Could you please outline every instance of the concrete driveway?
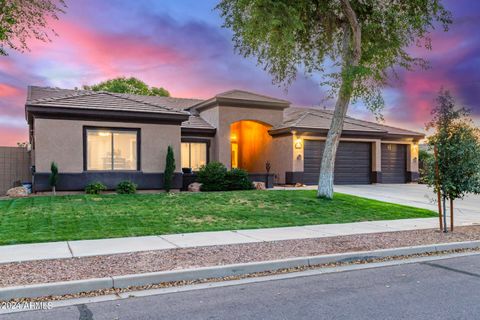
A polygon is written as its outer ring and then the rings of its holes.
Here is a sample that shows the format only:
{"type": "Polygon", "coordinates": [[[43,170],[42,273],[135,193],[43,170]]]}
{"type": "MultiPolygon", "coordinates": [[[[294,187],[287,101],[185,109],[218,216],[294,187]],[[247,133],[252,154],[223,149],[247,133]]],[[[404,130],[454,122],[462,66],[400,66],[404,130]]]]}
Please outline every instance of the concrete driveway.
{"type": "MultiPolygon", "coordinates": [[[[335,186],[335,191],[338,192],[394,203],[424,208],[428,209],[437,210],[436,196],[433,191],[424,185],[416,184],[374,184],[372,185],[341,185],[335,186]]],[[[458,225],[465,224],[480,223],[480,195],[471,195],[462,200],[457,200],[454,202],[455,214],[455,219],[458,225]]],[[[448,207],[446,212],[449,212],[448,207]]]]}

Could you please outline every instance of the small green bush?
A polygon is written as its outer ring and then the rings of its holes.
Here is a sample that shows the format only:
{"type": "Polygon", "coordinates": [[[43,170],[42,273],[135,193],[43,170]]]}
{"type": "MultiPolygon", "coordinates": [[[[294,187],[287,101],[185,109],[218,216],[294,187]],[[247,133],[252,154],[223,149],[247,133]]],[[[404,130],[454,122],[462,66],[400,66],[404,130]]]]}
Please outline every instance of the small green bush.
{"type": "Polygon", "coordinates": [[[85,189],[85,193],[88,194],[99,194],[103,191],[107,191],[107,187],[103,184],[100,182],[94,182],[89,184],[88,184],[85,189]]]}
{"type": "Polygon", "coordinates": [[[236,168],[226,173],[225,178],[226,191],[227,190],[250,190],[254,188],[253,183],[249,180],[247,171],[246,171],[242,169],[236,168]]]}
{"type": "Polygon", "coordinates": [[[122,181],[117,185],[116,192],[119,194],[135,194],[137,190],[137,185],[130,181],[122,181]]]}
{"type": "Polygon", "coordinates": [[[222,191],[226,190],[225,177],[227,172],[227,168],[221,163],[217,162],[211,162],[206,165],[201,167],[198,173],[198,178],[200,183],[202,183],[201,190],[204,191],[222,191]]]}

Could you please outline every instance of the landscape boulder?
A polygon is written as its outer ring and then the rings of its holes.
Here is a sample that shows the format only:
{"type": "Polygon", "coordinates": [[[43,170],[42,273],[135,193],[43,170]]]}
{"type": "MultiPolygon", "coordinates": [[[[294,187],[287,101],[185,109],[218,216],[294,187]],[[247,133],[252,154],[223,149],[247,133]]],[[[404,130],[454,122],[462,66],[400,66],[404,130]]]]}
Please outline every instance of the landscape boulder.
{"type": "Polygon", "coordinates": [[[7,191],[7,196],[11,197],[12,198],[17,198],[28,197],[28,192],[26,188],[22,186],[23,187],[18,187],[12,188],[7,191]]]}
{"type": "Polygon", "coordinates": [[[256,190],[265,190],[266,188],[266,186],[264,182],[255,182],[254,180],[253,184],[256,190]]]}
{"type": "Polygon", "coordinates": [[[201,190],[201,188],[202,184],[197,182],[192,182],[194,183],[189,184],[188,189],[189,192],[200,192],[201,190]]]}

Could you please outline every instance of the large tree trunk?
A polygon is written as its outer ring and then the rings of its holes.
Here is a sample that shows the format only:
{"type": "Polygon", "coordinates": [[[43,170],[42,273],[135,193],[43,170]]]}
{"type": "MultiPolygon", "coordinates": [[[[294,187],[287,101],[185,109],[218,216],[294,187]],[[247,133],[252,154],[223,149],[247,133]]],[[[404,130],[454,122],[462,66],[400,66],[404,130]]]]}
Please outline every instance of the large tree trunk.
{"type": "Polygon", "coordinates": [[[346,86],[345,81],[343,81],[339,96],[337,100],[334,113],[329,131],[327,137],[323,154],[320,171],[317,196],[332,199],[333,197],[333,191],[334,169],[336,154],[344,122],[351,96],[351,92],[346,92],[342,95],[342,91],[349,91],[347,90],[342,90],[346,86]]]}
{"type": "Polygon", "coordinates": [[[336,154],[342,131],[345,118],[353,90],[354,80],[351,75],[351,70],[359,65],[361,54],[361,30],[357,20],[355,12],[352,9],[348,0],[342,0],[342,8],[349,23],[344,25],[343,35],[342,54],[343,63],[342,68],[342,81],[331,124],[327,137],[321,164],[318,187],[317,196],[332,199],[333,195],[334,170],[336,154]]]}

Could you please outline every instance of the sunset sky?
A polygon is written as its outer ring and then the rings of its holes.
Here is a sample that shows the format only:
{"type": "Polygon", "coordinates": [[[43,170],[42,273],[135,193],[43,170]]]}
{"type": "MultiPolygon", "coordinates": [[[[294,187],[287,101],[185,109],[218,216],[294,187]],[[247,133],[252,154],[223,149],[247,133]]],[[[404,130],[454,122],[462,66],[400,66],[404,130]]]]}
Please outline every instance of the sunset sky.
{"type": "MultiPolygon", "coordinates": [[[[50,43],[30,41],[31,52],[21,53],[10,51],[8,57],[0,57],[0,145],[15,145],[18,141],[27,141],[27,130],[24,113],[27,85],[35,85],[68,88],[79,87],[122,75],[138,77],[151,85],[166,87],[174,97],[208,98],[218,93],[234,88],[248,90],[288,99],[296,106],[332,106],[323,102],[324,93],[316,80],[300,75],[286,93],[284,89],[272,84],[270,75],[257,66],[254,59],[246,59],[234,53],[231,38],[231,32],[221,27],[222,23],[217,11],[213,10],[217,1],[205,0],[161,0],[107,0],[67,0],[67,13],[51,24],[58,34],[50,43]]],[[[387,124],[394,125],[421,131],[428,120],[434,97],[442,85],[448,89],[480,119],[480,1],[466,0],[451,0],[444,3],[453,12],[454,23],[447,34],[440,27],[432,34],[433,50],[429,52],[412,48],[413,52],[428,59],[432,67],[427,71],[400,72],[400,78],[383,91],[387,106],[383,112],[387,124]]],[[[351,116],[372,119],[372,115],[361,105],[354,105],[349,112],[351,116]]]]}

